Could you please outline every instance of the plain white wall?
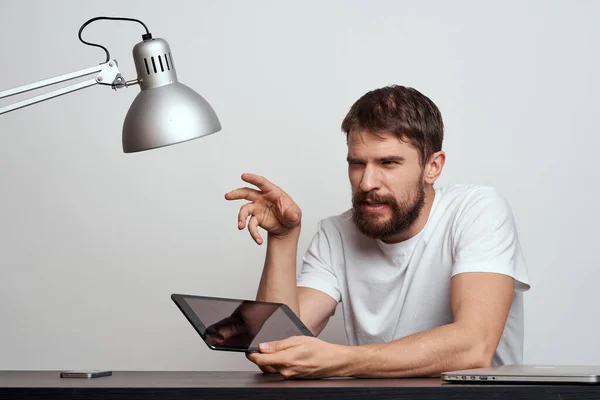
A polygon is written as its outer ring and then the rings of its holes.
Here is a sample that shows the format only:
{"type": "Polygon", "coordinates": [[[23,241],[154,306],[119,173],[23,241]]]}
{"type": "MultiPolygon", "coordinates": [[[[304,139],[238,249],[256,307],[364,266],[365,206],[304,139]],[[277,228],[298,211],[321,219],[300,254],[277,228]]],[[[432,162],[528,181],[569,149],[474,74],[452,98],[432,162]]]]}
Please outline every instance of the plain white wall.
{"type": "MultiPolygon", "coordinates": [[[[345,211],[350,206],[345,160],[346,144],[339,125],[350,105],[368,90],[394,83],[416,87],[439,105],[445,121],[448,162],[440,183],[478,183],[496,186],[512,203],[528,264],[533,289],[526,295],[526,363],[600,363],[600,347],[596,345],[600,273],[596,155],[600,142],[597,125],[599,102],[598,56],[600,3],[595,1],[251,1],[84,1],[1,0],[0,5],[0,90],[102,63],[102,51],[78,43],[77,30],[88,18],[101,15],[142,18],[154,35],[169,41],[181,81],[198,91],[213,105],[224,127],[221,133],[184,144],[132,155],[122,154],[120,131],[125,112],[139,90],[135,87],[117,91],[96,87],[0,116],[0,369],[47,369],[92,368],[156,370],[236,370],[255,369],[242,355],[209,350],[168,297],[174,292],[253,299],[265,252],[235,227],[239,203],[226,203],[222,194],[241,185],[242,171],[263,174],[289,192],[305,211],[299,259],[322,218],[345,211]]],[[[127,79],[135,78],[131,50],[143,32],[138,24],[100,21],[87,27],[84,37],[107,45],[127,79]]],[[[346,342],[339,312],[323,334],[326,341],[346,342]]]]}

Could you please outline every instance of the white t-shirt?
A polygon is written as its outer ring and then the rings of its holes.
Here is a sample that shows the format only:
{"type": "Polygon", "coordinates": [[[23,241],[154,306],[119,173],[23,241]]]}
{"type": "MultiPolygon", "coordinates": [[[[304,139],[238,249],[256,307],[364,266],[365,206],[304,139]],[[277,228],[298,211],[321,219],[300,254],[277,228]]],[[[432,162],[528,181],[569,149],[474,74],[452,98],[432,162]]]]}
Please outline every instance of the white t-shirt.
{"type": "Polygon", "coordinates": [[[454,185],[444,188],[436,188],[434,200],[428,221],[420,233],[404,242],[389,245],[380,240],[368,238],[359,231],[352,220],[352,211],[322,220],[314,237],[303,259],[303,265],[296,285],[320,290],[342,304],[346,334],[350,345],[389,342],[415,333],[451,323],[453,319],[451,308],[451,276],[467,272],[491,272],[505,274],[515,279],[515,294],[504,331],[492,363],[492,365],[522,364],[523,342],[523,291],[529,290],[529,282],[513,216],[509,205],[494,188],[474,185],[454,185]]]}

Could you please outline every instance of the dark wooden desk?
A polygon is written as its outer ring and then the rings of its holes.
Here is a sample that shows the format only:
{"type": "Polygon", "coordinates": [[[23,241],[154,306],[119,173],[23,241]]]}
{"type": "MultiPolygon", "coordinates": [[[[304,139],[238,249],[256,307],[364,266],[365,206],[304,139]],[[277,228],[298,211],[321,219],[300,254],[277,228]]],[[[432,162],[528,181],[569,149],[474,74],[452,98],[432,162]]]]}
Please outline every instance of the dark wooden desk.
{"type": "Polygon", "coordinates": [[[59,372],[47,371],[0,371],[0,399],[79,399],[83,400],[108,399],[166,399],[173,400],[196,399],[335,399],[354,399],[361,398],[365,400],[388,399],[421,399],[425,400],[460,399],[471,400],[479,399],[510,400],[528,399],[579,400],[600,399],[600,385],[547,385],[449,384],[437,379],[330,379],[306,381],[287,381],[276,375],[266,375],[250,372],[114,372],[113,376],[90,379],[60,379],[59,372]]]}

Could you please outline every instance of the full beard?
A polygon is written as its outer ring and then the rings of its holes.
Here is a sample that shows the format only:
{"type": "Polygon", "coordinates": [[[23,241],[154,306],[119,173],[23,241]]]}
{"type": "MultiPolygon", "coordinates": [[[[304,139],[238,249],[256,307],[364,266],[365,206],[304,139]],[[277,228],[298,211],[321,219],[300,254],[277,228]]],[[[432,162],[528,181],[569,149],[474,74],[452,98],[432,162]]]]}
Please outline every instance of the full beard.
{"type": "Polygon", "coordinates": [[[404,231],[412,226],[418,218],[425,203],[425,191],[423,182],[420,178],[410,199],[398,200],[391,195],[384,196],[369,192],[359,192],[353,195],[352,199],[353,209],[352,219],[361,233],[370,238],[377,239],[384,239],[392,237],[404,231]],[[362,206],[368,200],[377,205],[387,205],[392,213],[391,217],[386,218],[380,213],[376,213],[365,211],[362,206]]]}

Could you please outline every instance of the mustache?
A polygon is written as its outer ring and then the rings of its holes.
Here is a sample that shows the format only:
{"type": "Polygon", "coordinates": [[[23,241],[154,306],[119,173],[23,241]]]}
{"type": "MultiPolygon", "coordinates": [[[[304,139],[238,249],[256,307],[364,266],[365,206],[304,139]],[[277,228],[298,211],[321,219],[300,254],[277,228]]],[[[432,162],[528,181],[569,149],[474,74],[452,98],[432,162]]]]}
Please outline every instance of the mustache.
{"type": "Polygon", "coordinates": [[[370,202],[376,204],[385,204],[389,205],[391,204],[395,204],[395,198],[390,195],[381,195],[371,192],[357,192],[352,196],[352,201],[354,205],[359,205],[363,203],[370,202]]]}

